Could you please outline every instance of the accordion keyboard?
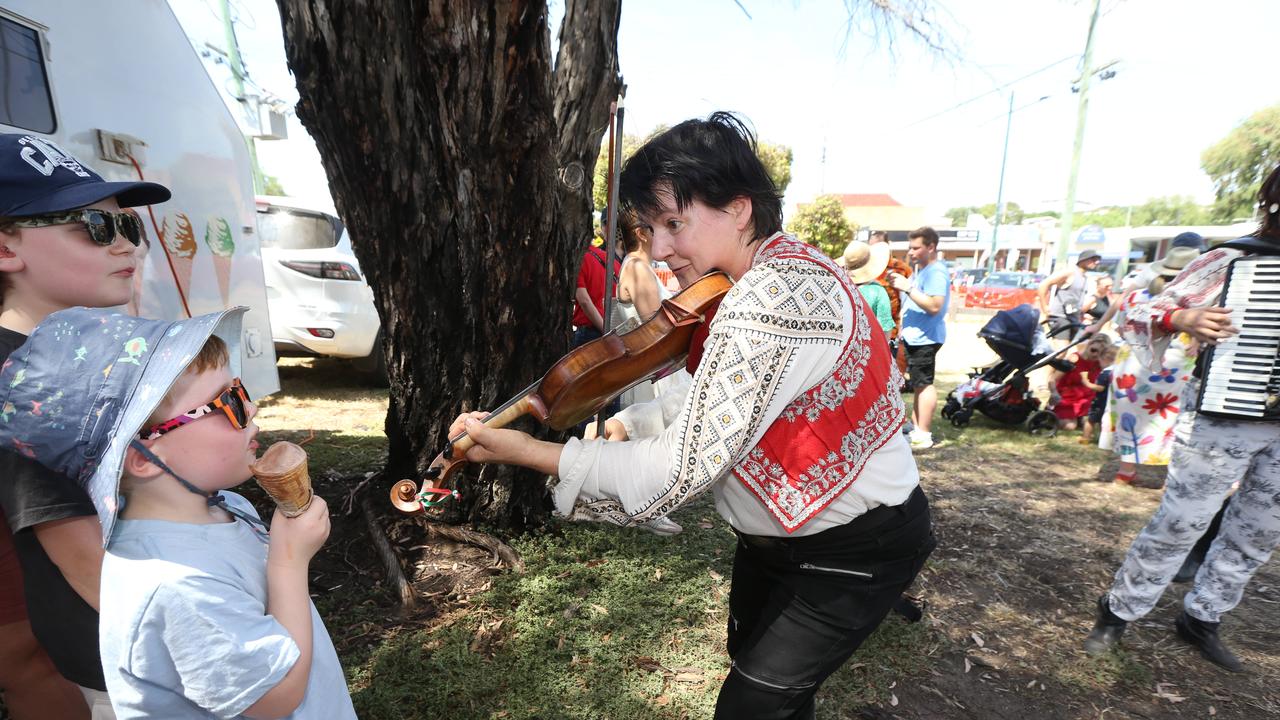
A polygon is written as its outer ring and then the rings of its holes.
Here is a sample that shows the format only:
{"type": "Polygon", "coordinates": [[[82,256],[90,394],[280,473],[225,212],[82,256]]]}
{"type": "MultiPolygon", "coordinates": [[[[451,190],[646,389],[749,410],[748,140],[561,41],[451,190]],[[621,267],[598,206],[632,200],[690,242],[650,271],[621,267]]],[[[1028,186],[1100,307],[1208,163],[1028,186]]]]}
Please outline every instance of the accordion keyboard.
{"type": "Polygon", "coordinates": [[[1214,346],[1207,356],[1198,409],[1203,413],[1239,419],[1280,421],[1280,257],[1247,256],[1235,260],[1231,265],[1223,293],[1222,306],[1232,310],[1232,324],[1240,330],[1239,334],[1214,346]]]}

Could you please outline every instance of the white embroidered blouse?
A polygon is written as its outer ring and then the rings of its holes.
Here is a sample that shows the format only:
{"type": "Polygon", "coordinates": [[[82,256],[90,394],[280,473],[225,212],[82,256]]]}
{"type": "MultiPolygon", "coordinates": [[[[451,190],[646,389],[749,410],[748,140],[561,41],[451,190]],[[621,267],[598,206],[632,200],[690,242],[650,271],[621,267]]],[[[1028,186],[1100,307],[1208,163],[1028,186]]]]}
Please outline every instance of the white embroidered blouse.
{"type": "Polygon", "coordinates": [[[570,439],[562,452],[559,465],[560,481],[552,492],[559,515],[633,525],[664,516],[710,489],[718,511],[734,528],[749,535],[802,536],[841,525],[877,506],[902,504],[919,483],[918,470],[905,437],[897,433],[870,456],[854,483],[814,518],[790,534],[732,473],[794,399],[831,377],[854,325],[851,302],[835,277],[770,259],[770,246],[786,236],[779,234],[760,244],[751,268],[726,296],[710,328],[702,361],[674,420],[657,436],[622,442],[570,439]]]}

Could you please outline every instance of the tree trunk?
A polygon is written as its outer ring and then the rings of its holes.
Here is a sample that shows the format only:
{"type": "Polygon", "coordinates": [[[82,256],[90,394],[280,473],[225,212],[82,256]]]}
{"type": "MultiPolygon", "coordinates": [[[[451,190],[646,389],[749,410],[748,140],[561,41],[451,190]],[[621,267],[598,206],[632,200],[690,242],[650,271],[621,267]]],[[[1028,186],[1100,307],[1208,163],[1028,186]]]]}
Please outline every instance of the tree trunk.
{"type": "MultiPolygon", "coordinates": [[[[493,408],[537,378],[566,350],[574,281],[588,226],[591,171],[617,83],[616,36],[621,0],[568,2],[553,86],[546,2],[429,2],[425,0],[279,0],[288,59],[299,88],[298,115],[317,142],[337,208],[346,223],[383,321],[391,400],[386,426],[390,446],[387,479],[419,478],[444,443],[448,424],[463,410],[493,408]],[[560,166],[571,161],[582,163],[584,180],[576,190],[565,186],[575,173],[560,166]]],[[[481,522],[514,531],[541,522],[548,509],[540,477],[505,466],[485,466],[457,479],[462,501],[446,505],[446,520],[481,522]]]]}

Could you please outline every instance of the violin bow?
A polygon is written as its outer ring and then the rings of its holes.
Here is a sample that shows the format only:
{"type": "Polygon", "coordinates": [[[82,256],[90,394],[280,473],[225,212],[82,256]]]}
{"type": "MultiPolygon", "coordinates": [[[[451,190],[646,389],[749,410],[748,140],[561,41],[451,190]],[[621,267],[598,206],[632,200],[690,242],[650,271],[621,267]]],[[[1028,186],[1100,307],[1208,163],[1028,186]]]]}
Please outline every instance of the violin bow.
{"type": "MultiPolygon", "coordinates": [[[[624,104],[626,88],[625,84],[621,86],[618,99],[611,104],[609,129],[609,151],[607,181],[607,203],[608,215],[605,219],[605,263],[606,273],[604,295],[604,315],[603,319],[605,335],[612,330],[612,312],[614,301],[614,274],[613,269],[614,247],[619,236],[617,227],[618,211],[618,178],[622,161],[624,104]]],[[[603,409],[597,415],[597,437],[604,438],[606,419],[603,409]]]]}

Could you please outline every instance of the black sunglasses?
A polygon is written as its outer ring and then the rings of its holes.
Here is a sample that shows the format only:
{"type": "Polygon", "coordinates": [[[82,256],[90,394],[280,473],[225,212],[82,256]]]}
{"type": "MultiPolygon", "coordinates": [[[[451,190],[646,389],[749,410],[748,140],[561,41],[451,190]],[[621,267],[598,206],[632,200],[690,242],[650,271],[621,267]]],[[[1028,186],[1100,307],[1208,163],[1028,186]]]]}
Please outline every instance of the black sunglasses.
{"type": "Polygon", "coordinates": [[[99,246],[109,246],[114,243],[118,235],[122,235],[136,247],[140,244],[142,236],[141,220],[137,215],[125,212],[115,213],[97,209],[86,209],[14,219],[13,223],[16,227],[31,228],[46,227],[67,224],[84,223],[91,238],[99,246]]]}

